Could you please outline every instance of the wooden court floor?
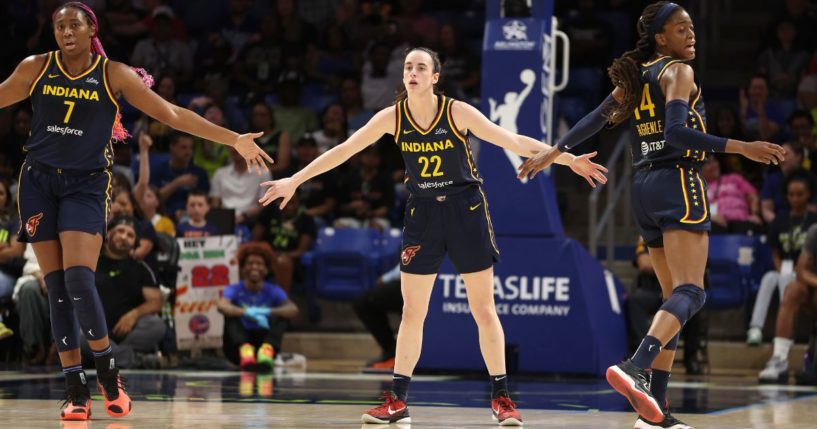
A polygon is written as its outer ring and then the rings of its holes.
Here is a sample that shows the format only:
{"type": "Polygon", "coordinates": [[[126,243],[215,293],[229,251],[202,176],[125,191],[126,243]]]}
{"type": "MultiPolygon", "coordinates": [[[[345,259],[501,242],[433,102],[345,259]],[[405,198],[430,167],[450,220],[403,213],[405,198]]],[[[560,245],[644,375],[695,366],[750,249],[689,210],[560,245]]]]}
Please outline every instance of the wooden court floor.
{"type": "MultiPolygon", "coordinates": [[[[63,388],[59,373],[31,374],[0,371],[0,428],[95,428],[114,429],[137,428],[348,428],[374,429],[441,428],[478,428],[497,427],[491,418],[487,400],[487,381],[470,378],[435,376],[418,376],[412,382],[409,402],[413,423],[409,425],[361,425],[361,413],[376,402],[378,392],[387,386],[389,377],[374,375],[312,373],[259,376],[234,372],[126,372],[135,410],[122,420],[107,417],[97,396],[92,403],[93,421],[61,423],[57,417],[63,388]]],[[[795,386],[758,386],[749,378],[723,378],[671,383],[670,400],[683,420],[697,428],[817,428],[817,388],[795,386]]],[[[569,380],[521,379],[512,383],[527,428],[632,428],[636,417],[619,397],[600,380],[569,380]]]]}

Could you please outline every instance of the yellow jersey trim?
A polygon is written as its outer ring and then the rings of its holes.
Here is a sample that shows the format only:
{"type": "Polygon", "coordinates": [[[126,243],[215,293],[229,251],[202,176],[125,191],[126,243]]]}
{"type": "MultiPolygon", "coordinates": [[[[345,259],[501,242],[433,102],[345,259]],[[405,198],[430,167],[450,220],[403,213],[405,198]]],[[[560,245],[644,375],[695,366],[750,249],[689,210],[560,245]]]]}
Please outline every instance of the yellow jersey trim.
{"type": "Polygon", "coordinates": [[[107,94],[112,102],[117,108],[117,113],[119,113],[120,108],[119,104],[114,95],[112,88],[110,87],[108,75],[108,67],[109,61],[106,57],[103,64],[103,74],[102,72],[104,86],[107,94]]]}
{"type": "Polygon", "coordinates": [[[33,95],[34,88],[45,74],[49,67],[52,58],[54,53],[53,52],[49,52],[45,63],[36,78],[32,83],[29,89],[29,96],[33,95]]]}
{"type": "Polygon", "coordinates": [[[703,215],[698,220],[691,220],[689,219],[691,212],[689,197],[686,189],[685,182],[686,173],[683,168],[679,168],[682,188],[685,206],[685,215],[680,221],[681,223],[690,224],[698,224],[706,220],[708,214],[707,199],[704,190],[704,186],[699,174],[695,173],[701,192],[701,204],[703,204],[703,215]]]}
{"type": "Polygon", "coordinates": [[[470,145],[467,138],[460,133],[453,119],[453,116],[451,112],[451,107],[455,101],[454,99],[450,99],[445,107],[447,119],[450,127],[458,139],[461,140],[464,146],[465,154],[469,167],[469,173],[474,180],[479,181],[479,179],[476,175],[477,171],[474,160],[472,158],[470,145]]]}
{"type": "Polygon", "coordinates": [[[107,234],[108,217],[110,213],[111,203],[112,176],[110,169],[106,169],[105,173],[108,177],[108,181],[106,186],[105,195],[105,230],[107,234]]]}
{"type": "MultiPolygon", "coordinates": [[[[703,119],[700,115],[695,109],[695,105],[699,100],[702,93],[702,90],[699,85],[698,92],[690,107],[690,109],[696,117],[703,133],[708,133],[706,129],[706,125],[703,119]]],[[[699,160],[703,161],[706,155],[706,151],[700,151],[702,152],[699,160]]]]}
{"type": "Polygon", "coordinates": [[[477,187],[483,199],[483,205],[485,214],[488,222],[489,234],[492,246],[499,256],[500,252],[496,243],[496,240],[490,214],[488,210],[488,204],[487,199],[481,187],[477,187]]]}
{"type": "Polygon", "coordinates": [[[643,67],[648,67],[657,63],[664,59],[669,58],[671,57],[669,56],[662,56],[660,57],[655,59],[641,64],[643,67]]]}
{"type": "Polygon", "coordinates": [[[670,65],[681,62],[680,60],[674,60],[667,62],[662,68],[655,79],[659,82],[663,74],[670,65]]]}
{"type": "Polygon", "coordinates": [[[22,219],[20,207],[20,198],[21,184],[22,184],[21,180],[23,172],[27,167],[26,163],[28,162],[24,161],[18,174],[17,203],[17,208],[19,223],[17,234],[19,235],[22,230],[24,220],[22,219]]]}
{"type": "Polygon", "coordinates": [[[449,101],[446,110],[447,119],[449,123],[452,130],[457,137],[464,142],[467,142],[467,138],[462,134],[456,125],[453,118],[451,111],[452,106],[455,101],[454,99],[449,99],[449,101]]]}
{"type": "Polygon", "coordinates": [[[436,118],[432,122],[428,128],[424,130],[418,126],[416,122],[413,118],[411,114],[407,99],[405,101],[405,108],[406,116],[411,125],[422,135],[426,135],[434,129],[437,125],[442,116],[445,109],[446,104],[446,96],[439,95],[440,99],[439,106],[436,118]]]}
{"type": "Polygon", "coordinates": [[[57,65],[60,70],[68,79],[72,80],[76,80],[81,78],[85,76],[94,70],[98,65],[102,57],[101,55],[96,55],[96,59],[95,59],[90,67],[78,75],[74,76],[67,72],[61,63],[59,53],[56,53],[54,56],[57,65]]]}
{"type": "Polygon", "coordinates": [[[395,144],[399,145],[399,138],[401,130],[402,115],[402,111],[401,106],[403,101],[396,103],[395,106],[396,117],[394,138],[395,144]]]}

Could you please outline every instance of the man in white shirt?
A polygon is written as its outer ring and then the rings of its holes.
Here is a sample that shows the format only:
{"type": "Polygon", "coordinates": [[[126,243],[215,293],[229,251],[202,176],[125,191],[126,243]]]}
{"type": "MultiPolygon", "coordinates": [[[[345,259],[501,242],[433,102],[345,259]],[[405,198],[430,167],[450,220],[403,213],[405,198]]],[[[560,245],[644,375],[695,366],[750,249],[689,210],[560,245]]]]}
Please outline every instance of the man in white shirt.
{"type": "Polygon", "coordinates": [[[230,149],[232,164],[218,169],[214,174],[211,183],[210,194],[212,207],[234,209],[236,213],[236,223],[241,224],[253,219],[259,214],[262,208],[258,201],[264,195],[264,189],[260,187],[260,183],[271,179],[270,173],[260,175],[249,171],[245,159],[233,149],[230,149]]]}

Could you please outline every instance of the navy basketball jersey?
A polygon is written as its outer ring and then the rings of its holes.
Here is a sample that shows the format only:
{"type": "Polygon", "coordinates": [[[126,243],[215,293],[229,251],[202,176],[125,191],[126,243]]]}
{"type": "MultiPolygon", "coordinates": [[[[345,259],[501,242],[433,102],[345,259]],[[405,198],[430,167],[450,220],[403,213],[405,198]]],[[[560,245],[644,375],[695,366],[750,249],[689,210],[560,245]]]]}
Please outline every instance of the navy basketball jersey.
{"type": "Polygon", "coordinates": [[[112,129],[119,107],[111,91],[107,78],[107,58],[94,54],[91,66],[85,71],[75,76],[70,75],[61,61],[59,51],[49,53],[46,63],[29,91],[33,109],[33,114],[31,135],[24,147],[28,157],[49,166],[69,170],[93,170],[108,167],[114,162],[111,139],[112,129]]]}
{"type": "Polygon", "coordinates": [[[395,140],[401,152],[406,168],[406,185],[412,195],[421,196],[451,195],[465,190],[469,186],[481,184],[483,179],[479,176],[467,136],[463,135],[454,125],[451,115],[451,106],[455,100],[441,95],[438,99],[438,114],[428,129],[422,129],[411,116],[407,99],[396,104],[396,119],[395,140]]]}
{"type": "MultiPolygon", "coordinates": [[[[642,64],[640,80],[642,87],[637,100],[637,105],[630,120],[630,124],[632,132],[631,150],[634,164],[636,168],[649,163],[683,159],[695,162],[703,161],[706,153],[704,150],[690,150],[673,147],[665,143],[664,134],[666,100],[659,83],[663,74],[670,65],[681,61],[668,56],[664,56],[642,64]]],[[[706,120],[704,104],[701,92],[701,85],[697,83],[698,90],[694,97],[688,102],[690,107],[686,123],[688,127],[698,129],[706,133],[706,120]]]]}

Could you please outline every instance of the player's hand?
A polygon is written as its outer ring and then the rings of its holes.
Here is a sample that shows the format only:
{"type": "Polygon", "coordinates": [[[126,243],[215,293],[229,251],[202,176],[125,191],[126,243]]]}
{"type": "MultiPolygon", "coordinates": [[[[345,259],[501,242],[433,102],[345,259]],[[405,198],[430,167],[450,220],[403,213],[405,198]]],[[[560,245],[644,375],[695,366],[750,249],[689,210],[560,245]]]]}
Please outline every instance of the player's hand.
{"type": "Polygon", "coordinates": [[[150,135],[144,132],[140,132],[138,138],[139,152],[148,152],[153,143],[153,141],[150,135]]]}
{"type": "Polygon", "coordinates": [[[258,202],[265,206],[280,198],[284,199],[279,205],[279,209],[283,209],[294,194],[298,184],[291,178],[286,178],[282,179],[264,182],[259,185],[261,186],[269,186],[264,195],[258,202]]]}
{"type": "Polygon", "coordinates": [[[254,140],[256,138],[263,136],[263,132],[259,132],[257,133],[249,133],[240,135],[234,146],[233,146],[242,156],[246,160],[248,168],[251,172],[254,168],[259,175],[269,171],[266,162],[270,164],[274,163],[273,159],[266,153],[258,147],[254,140]]]}
{"type": "Polygon", "coordinates": [[[524,161],[519,168],[518,178],[521,179],[527,177],[532,180],[538,173],[551,165],[562,153],[555,145],[548,150],[541,151],[532,157],[524,161]]]}
{"type": "Polygon", "coordinates": [[[785,159],[785,150],[779,145],[761,141],[756,141],[752,142],[742,142],[740,153],[744,156],[754,161],[766,164],[773,164],[777,165],[785,159]]]}
{"type": "Polygon", "coordinates": [[[113,333],[118,336],[121,337],[125,336],[130,333],[138,320],[138,316],[136,311],[132,310],[124,314],[113,328],[113,333]]]}
{"type": "Polygon", "coordinates": [[[582,177],[594,188],[596,187],[596,182],[604,184],[608,181],[605,175],[608,171],[604,166],[593,162],[590,159],[596,156],[598,152],[594,152],[575,157],[569,166],[574,173],[582,177]]]}

